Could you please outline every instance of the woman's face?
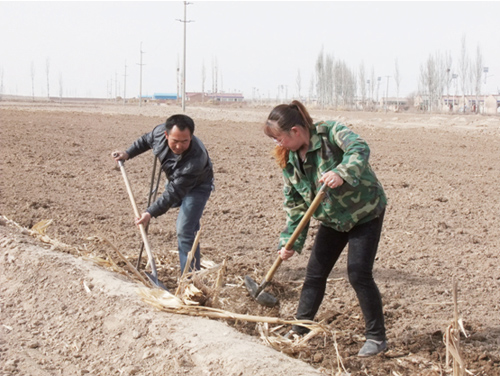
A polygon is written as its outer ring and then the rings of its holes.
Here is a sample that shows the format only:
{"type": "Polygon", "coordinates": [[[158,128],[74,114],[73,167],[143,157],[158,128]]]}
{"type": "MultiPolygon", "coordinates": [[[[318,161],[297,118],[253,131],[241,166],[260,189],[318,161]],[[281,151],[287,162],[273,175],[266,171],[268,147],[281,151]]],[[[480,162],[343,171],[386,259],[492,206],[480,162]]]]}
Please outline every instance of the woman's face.
{"type": "Polygon", "coordinates": [[[277,126],[272,128],[275,130],[272,133],[271,137],[276,144],[277,145],[291,151],[296,151],[302,147],[304,143],[302,138],[300,136],[300,129],[299,131],[300,126],[295,126],[291,128],[289,132],[281,131],[277,126]]]}

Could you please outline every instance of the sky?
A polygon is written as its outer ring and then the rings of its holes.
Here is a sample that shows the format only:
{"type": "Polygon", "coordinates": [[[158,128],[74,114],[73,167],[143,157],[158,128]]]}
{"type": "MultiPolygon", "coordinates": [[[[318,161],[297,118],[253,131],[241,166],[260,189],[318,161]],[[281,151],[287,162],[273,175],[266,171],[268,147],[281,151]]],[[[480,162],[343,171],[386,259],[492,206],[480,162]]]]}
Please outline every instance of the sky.
{"type": "MultiPolygon", "coordinates": [[[[395,68],[397,63],[400,78],[399,95],[404,96],[417,91],[421,68],[431,55],[448,54],[452,57],[452,73],[458,73],[463,37],[468,57],[475,61],[479,47],[487,74],[482,81],[481,93],[497,93],[500,89],[500,44],[499,29],[500,1],[386,1],[190,1],[186,8],[187,16],[184,24],[184,1],[36,1],[0,1],[0,89],[4,94],[45,96],[88,97],[108,98],[125,95],[129,98],[158,93],[177,93],[178,67],[182,70],[184,59],[184,26],[186,26],[186,92],[212,91],[214,79],[213,70],[217,68],[217,91],[242,93],[246,99],[269,98],[291,99],[308,95],[315,76],[315,64],[321,52],[343,62],[356,74],[364,67],[366,78],[381,77],[380,93],[387,90],[389,96],[396,96],[395,68]]],[[[460,90],[452,85],[451,91],[460,90]]]]}

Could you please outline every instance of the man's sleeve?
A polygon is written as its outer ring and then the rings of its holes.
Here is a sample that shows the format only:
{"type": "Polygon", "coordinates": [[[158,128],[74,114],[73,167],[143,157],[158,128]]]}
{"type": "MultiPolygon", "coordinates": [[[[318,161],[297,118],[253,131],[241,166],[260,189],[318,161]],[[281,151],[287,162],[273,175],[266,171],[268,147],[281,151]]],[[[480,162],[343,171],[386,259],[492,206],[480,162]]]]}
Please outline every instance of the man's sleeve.
{"type": "Polygon", "coordinates": [[[152,148],[153,142],[153,132],[152,132],[145,134],[136,140],[126,151],[129,156],[129,159],[133,158],[152,148]]]}

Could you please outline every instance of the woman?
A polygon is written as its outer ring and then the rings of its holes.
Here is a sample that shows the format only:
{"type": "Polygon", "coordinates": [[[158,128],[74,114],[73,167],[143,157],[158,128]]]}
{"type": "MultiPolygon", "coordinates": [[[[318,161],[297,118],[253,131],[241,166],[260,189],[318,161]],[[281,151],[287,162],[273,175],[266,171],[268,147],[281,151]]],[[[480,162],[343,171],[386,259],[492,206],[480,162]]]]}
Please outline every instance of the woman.
{"type": "MultiPolygon", "coordinates": [[[[366,341],[357,356],[373,356],[387,349],[381,296],[373,278],[372,270],[380,237],[387,200],[383,188],[368,162],[370,150],[366,142],[344,125],[334,121],[314,123],[302,102],[294,101],[289,105],[279,105],[272,110],[266,122],[264,132],[276,142],[275,156],[283,171],[285,200],[284,205],[287,216],[286,229],[281,233],[278,247],[280,256],[285,261],[301,250],[307,237],[308,225],[301,233],[291,250],[283,248],[323,183],[328,186],[325,199],[313,215],[320,223],[309,261],[296,315],[297,319],[313,320],[323,299],[328,276],[344,248],[348,243],[348,254],[347,267],[349,280],[355,291],[365,320],[365,333],[366,341]]],[[[300,326],[293,326],[291,333],[304,334],[309,330],[300,326]]]]}

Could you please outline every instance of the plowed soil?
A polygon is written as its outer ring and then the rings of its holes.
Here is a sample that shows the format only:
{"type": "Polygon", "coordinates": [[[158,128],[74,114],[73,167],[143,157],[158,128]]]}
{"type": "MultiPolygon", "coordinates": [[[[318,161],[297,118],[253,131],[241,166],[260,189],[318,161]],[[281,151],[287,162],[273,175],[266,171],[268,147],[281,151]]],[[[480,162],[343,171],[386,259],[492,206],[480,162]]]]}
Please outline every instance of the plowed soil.
{"type": "MultiPolygon", "coordinates": [[[[97,257],[119,261],[111,247],[97,238],[105,237],[136,265],[141,241],[123,179],[109,154],[114,150],[127,148],[131,142],[182,109],[175,105],[150,105],[14,103],[0,102],[0,252],[0,374],[30,375],[281,375],[338,374],[339,369],[332,336],[313,338],[307,348],[287,356],[263,344],[255,324],[242,321],[196,318],[162,312],[141,301],[134,288],[139,285],[131,276],[110,272],[88,260],[97,257]],[[46,245],[10,223],[9,219],[28,229],[46,219],[53,219],[45,234],[70,247],[46,245]]],[[[387,192],[389,203],[374,273],[383,298],[390,351],[372,358],[360,359],[356,355],[363,342],[363,321],[357,300],[347,279],[345,254],[334,267],[318,317],[334,334],[345,370],[352,375],[449,375],[443,334],[454,318],[453,279],[458,283],[458,314],[462,318],[466,335],[461,336],[461,356],[467,369],[477,375],[500,375],[500,189],[500,118],[474,115],[336,112],[310,108],[314,120],[341,120],[370,143],[372,165],[387,192]]],[[[237,313],[293,319],[317,223],[313,220],[304,252],[283,263],[267,290],[280,300],[276,308],[264,308],[250,298],[242,282],[245,274],[260,282],[276,257],[277,238],[284,224],[281,172],[270,154],[273,146],[262,132],[262,125],[271,107],[188,105],[186,111],[196,122],[195,134],[204,141],[214,164],[216,188],[205,209],[200,239],[204,259],[219,264],[226,260],[227,271],[220,295],[220,308],[237,313]]],[[[148,237],[156,257],[160,279],[169,290],[176,290],[180,272],[176,248],[175,223],[177,208],[152,221],[148,237]]],[[[146,208],[154,157],[148,152],[124,164],[139,208],[146,208]]]]}

